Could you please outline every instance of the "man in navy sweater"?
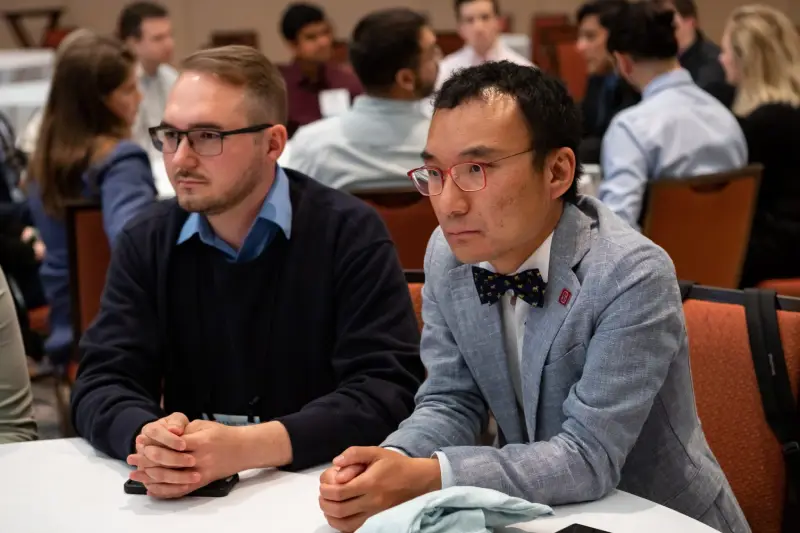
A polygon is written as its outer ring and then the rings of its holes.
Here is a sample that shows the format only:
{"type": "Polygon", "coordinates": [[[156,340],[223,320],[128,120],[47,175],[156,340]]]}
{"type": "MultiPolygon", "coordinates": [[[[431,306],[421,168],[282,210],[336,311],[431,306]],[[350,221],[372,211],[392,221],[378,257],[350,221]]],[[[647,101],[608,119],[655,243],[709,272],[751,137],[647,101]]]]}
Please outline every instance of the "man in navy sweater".
{"type": "Polygon", "coordinates": [[[121,231],[115,246],[98,317],[81,340],[82,363],[72,398],[73,419],[78,432],[100,450],[138,467],[130,477],[145,484],[151,496],[178,498],[212,481],[249,468],[278,467],[301,469],[330,460],[350,445],[377,445],[410,414],[423,371],[419,358],[419,335],[406,284],[393,245],[379,216],[358,200],[275,164],[287,141],[285,85],[278,70],[260,53],[246,46],[203,50],[186,59],[168,101],[162,123],[150,130],[154,145],[161,151],[178,199],[156,205],[121,231]]]}

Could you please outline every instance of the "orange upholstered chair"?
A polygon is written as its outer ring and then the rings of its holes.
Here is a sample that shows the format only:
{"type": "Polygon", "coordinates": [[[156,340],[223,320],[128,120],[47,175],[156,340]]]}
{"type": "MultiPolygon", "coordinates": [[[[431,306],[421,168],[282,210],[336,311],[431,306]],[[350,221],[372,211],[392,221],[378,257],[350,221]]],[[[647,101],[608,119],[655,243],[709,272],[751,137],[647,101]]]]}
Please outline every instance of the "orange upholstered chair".
{"type": "Polygon", "coordinates": [[[401,265],[405,269],[421,269],[423,265],[425,252],[429,238],[438,225],[437,220],[428,198],[421,195],[415,190],[407,191],[361,191],[352,193],[376,209],[383,219],[396,246],[401,265]]]}
{"type": "Polygon", "coordinates": [[[648,186],[643,233],[666,250],[674,262],[678,278],[716,287],[735,288],[739,286],[742,265],[749,241],[753,215],[761,177],[762,166],[751,166],[734,172],[689,178],[661,179],[651,182],[648,186]]]}
{"type": "Polygon", "coordinates": [[[68,244],[68,256],[70,276],[70,292],[72,304],[73,337],[76,345],[85,330],[97,314],[111,256],[111,252],[103,226],[102,213],[99,203],[78,201],[69,203],[66,207],[66,221],[68,244]]]}
{"type": "Polygon", "coordinates": [[[418,323],[421,332],[423,327],[422,312],[422,291],[423,283],[409,283],[408,287],[411,297],[415,313],[418,323]]]}
{"type": "Polygon", "coordinates": [[[776,291],[778,294],[787,296],[800,297],[800,278],[796,278],[794,279],[777,279],[765,281],[759,284],[759,288],[770,289],[776,291]]]}
{"type": "MultiPolygon", "coordinates": [[[[708,442],[726,475],[754,533],[778,533],[781,528],[786,480],[784,462],[780,445],[766,421],[752,359],[743,305],[697,300],[689,298],[684,305],[690,349],[691,367],[699,416],[708,442]]],[[[779,323],[787,365],[795,396],[800,382],[800,312],[779,311],[779,323]]],[[[724,293],[742,295],[737,290],[724,293]]]]}
{"type": "Polygon", "coordinates": [[[421,331],[424,324],[422,318],[422,289],[424,285],[424,272],[421,270],[405,270],[404,272],[406,279],[413,306],[417,319],[420,330],[421,331]]]}
{"type": "Polygon", "coordinates": [[[49,318],[50,306],[43,306],[28,310],[28,314],[29,328],[33,331],[43,335],[49,333],[49,318]]]}

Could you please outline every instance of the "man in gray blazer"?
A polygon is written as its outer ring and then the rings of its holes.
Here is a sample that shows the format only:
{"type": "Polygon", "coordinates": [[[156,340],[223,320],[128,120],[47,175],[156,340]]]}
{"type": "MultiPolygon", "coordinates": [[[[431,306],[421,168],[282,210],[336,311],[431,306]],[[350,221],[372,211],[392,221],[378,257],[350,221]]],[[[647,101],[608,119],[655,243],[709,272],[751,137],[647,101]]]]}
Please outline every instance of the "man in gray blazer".
{"type": "Polygon", "coordinates": [[[446,83],[437,98],[422,167],[410,173],[420,191],[429,196],[441,226],[430,239],[426,256],[421,354],[429,375],[418,394],[416,410],[380,448],[350,448],[321,478],[320,503],[331,525],[347,532],[355,529],[369,516],[422,494],[455,485],[486,487],[535,502],[557,505],[601,499],[616,487],[678,511],[725,532],[744,533],[750,530],[727,481],[706,442],[695,407],[682,305],[674,268],[667,254],[592,198],[576,195],[575,177],[580,168],[575,155],[581,138],[579,112],[561,84],[539,71],[501,61],[467,69],[446,83]],[[495,448],[478,444],[492,414],[499,432],[495,448]]]}

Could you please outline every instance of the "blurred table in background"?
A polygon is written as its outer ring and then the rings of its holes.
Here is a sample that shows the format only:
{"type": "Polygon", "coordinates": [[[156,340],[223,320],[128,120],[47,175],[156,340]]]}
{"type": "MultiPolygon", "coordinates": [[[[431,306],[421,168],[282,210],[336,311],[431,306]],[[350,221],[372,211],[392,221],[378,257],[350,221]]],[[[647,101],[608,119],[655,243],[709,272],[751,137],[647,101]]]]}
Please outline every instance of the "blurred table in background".
{"type": "Polygon", "coordinates": [[[150,158],[151,167],[159,199],[165,199],[175,197],[175,191],[171,184],[164,164],[163,157],[156,157],[151,155],[150,158]]]}
{"type": "Polygon", "coordinates": [[[39,80],[46,80],[51,77],[56,53],[51,49],[13,49],[11,50],[0,50],[0,84],[16,82],[39,80]]]}
{"type": "Polygon", "coordinates": [[[31,117],[37,110],[45,105],[50,87],[50,80],[39,80],[2,84],[0,84],[0,110],[10,121],[15,130],[17,137],[21,135],[31,117]]]}
{"type": "Polygon", "coordinates": [[[600,165],[592,164],[583,164],[583,173],[578,178],[578,188],[579,194],[596,197],[602,178],[602,173],[600,165]]]}

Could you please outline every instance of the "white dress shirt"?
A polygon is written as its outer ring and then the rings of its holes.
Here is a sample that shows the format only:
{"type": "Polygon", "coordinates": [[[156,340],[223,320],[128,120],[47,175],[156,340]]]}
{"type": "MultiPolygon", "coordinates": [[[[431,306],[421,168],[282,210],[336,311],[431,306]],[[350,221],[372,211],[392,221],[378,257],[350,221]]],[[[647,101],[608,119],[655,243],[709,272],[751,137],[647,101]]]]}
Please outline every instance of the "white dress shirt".
{"type": "Polygon", "coordinates": [[[168,96],[178,76],[177,71],[169,65],[161,64],[155,74],[151,76],[145,73],[141,66],[137,66],[137,74],[139,89],[142,95],[142,99],[132,131],[132,139],[147,152],[151,160],[160,160],[162,156],[153,146],[147,128],[159,125],[162,119],[168,96]]]}
{"type": "Polygon", "coordinates": [[[534,66],[532,62],[512,49],[502,42],[502,38],[498,38],[496,43],[484,57],[478,54],[473,48],[468,45],[465,46],[442,59],[439,65],[439,71],[436,83],[436,90],[440,89],[443,83],[454,74],[454,72],[460,69],[476,66],[489,61],[499,61],[506,60],[524,66],[534,66]]]}
{"type": "MultiPolygon", "coordinates": [[[[531,306],[513,295],[513,291],[509,291],[501,297],[500,304],[501,320],[506,359],[520,412],[523,413],[521,363],[526,322],[531,306]]],[[[529,256],[512,275],[531,269],[538,269],[544,282],[547,283],[549,275],[549,264],[553,233],[551,233],[538,249],[529,256]]],[[[434,452],[439,461],[442,489],[454,486],[452,468],[448,459],[443,453],[434,452]]],[[[497,272],[488,261],[476,265],[492,272],[497,272]]],[[[402,450],[390,447],[388,449],[404,454],[402,450]]]]}
{"type": "MultiPolygon", "coordinates": [[[[525,404],[522,398],[522,381],[520,372],[526,321],[531,308],[529,304],[514,296],[514,292],[510,290],[501,297],[500,304],[501,320],[506,358],[518,404],[521,413],[525,404]]],[[[511,275],[517,274],[526,270],[538,269],[544,282],[548,282],[550,253],[553,234],[551,233],[538,249],[511,275]]],[[[489,262],[484,262],[477,265],[481,268],[494,272],[496,271],[489,262]]]]}

